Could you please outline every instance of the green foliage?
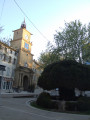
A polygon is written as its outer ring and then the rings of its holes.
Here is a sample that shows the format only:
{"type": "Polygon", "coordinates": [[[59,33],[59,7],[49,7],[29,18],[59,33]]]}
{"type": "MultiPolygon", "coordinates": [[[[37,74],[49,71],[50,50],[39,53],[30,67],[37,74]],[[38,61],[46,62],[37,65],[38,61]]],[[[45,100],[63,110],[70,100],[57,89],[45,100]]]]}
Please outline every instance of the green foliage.
{"type": "MultiPolygon", "coordinates": [[[[47,66],[42,73],[38,80],[38,85],[42,88],[46,90],[51,90],[57,88],[59,88],[59,91],[63,93],[61,94],[65,94],[64,91],[62,91],[63,88],[66,89],[65,91],[67,92],[67,90],[68,90],[72,91],[70,92],[70,96],[72,96],[73,98],[74,92],[71,92],[76,88],[77,88],[82,91],[86,90],[90,90],[90,67],[86,65],[84,65],[75,61],[71,60],[63,60],[65,61],[61,61],[59,62],[53,63],[47,66]]],[[[68,94],[69,96],[69,91],[68,94]]]]}
{"type": "Polygon", "coordinates": [[[79,98],[77,105],[77,110],[80,111],[90,111],[90,98],[86,97],[83,97],[79,98]]]}
{"type": "Polygon", "coordinates": [[[65,109],[68,111],[76,111],[77,109],[77,102],[66,102],[65,105],[65,109]]]}
{"type": "Polygon", "coordinates": [[[90,42],[88,43],[83,46],[83,50],[82,57],[84,60],[85,61],[86,61],[90,62],[90,42]]]}
{"type": "Polygon", "coordinates": [[[37,99],[36,103],[38,103],[36,104],[45,108],[51,108],[51,101],[49,93],[44,92],[42,93],[41,93],[37,99]]]}
{"type": "Polygon", "coordinates": [[[75,90],[73,89],[63,87],[59,89],[60,96],[60,100],[64,100],[67,101],[72,100],[76,100],[75,95],[75,90]]]}
{"type": "Polygon", "coordinates": [[[90,98],[86,97],[83,97],[79,98],[80,99],[76,102],[66,102],[65,106],[66,104],[66,110],[71,111],[90,111],[90,98]]]}
{"type": "Polygon", "coordinates": [[[78,20],[74,20],[76,21],[73,21],[69,23],[65,23],[65,27],[61,30],[60,31],[56,31],[56,34],[54,36],[54,44],[49,43],[49,45],[47,45],[47,50],[44,52],[42,52],[39,58],[39,62],[40,62],[42,68],[44,68],[48,65],[60,60],[65,60],[63,59],[71,60],[75,60],[81,62],[79,63],[83,63],[85,61],[90,61],[90,23],[86,26],[87,25],[82,25],[82,23],[78,20]]]}
{"type": "Polygon", "coordinates": [[[86,26],[87,25],[82,25],[82,24],[78,19],[78,21],[76,20],[74,21],[69,23],[65,23],[65,28],[61,31],[57,31],[57,32],[54,36],[56,47],[54,48],[58,50],[56,51],[60,54],[62,54],[62,57],[65,59],[77,60],[78,58],[79,62],[83,62],[82,61],[87,59],[90,56],[86,56],[87,52],[89,52],[89,49],[86,50],[88,51],[84,51],[84,47],[90,40],[90,22],[87,29],[86,26]]]}
{"type": "Polygon", "coordinates": [[[55,81],[52,81],[51,77],[52,77],[50,73],[52,70],[54,65],[58,64],[57,63],[53,63],[53,64],[47,66],[42,73],[38,80],[38,83],[37,84],[42,88],[46,90],[50,90],[56,88],[55,85],[55,81]]]}
{"type": "Polygon", "coordinates": [[[77,88],[81,90],[84,89],[82,90],[86,90],[88,89],[89,91],[90,81],[90,68],[86,65],[81,64],[75,61],[69,60],[65,60],[63,61],[57,62],[49,65],[46,67],[39,78],[38,83],[38,85],[44,89],[50,90],[51,89],[58,88],[62,88],[62,87],[66,88],[71,89],[77,88]]]}
{"type": "Polygon", "coordinates": [[[54,42],[56,42],[52,45],[49,41],[49,45],[47,45],[47,50],[44,52],[42,52],[39,58],[39,62],[40,62],[42,68],[44,68],[48,65],[58,61],[66,59],[69,60],[75,60],[81,62],[79,63],[83,63],[85,61],[90,61],[90,23],[86,26],[87,25],[82,25],[82,23],[78,20],[74,20],[76,21],[73,21],[69,23],[65,23],[65,28],[61,29],[63,30],[57,31],[56,30],[56,34],[54,36],[54,42]]]}
{"type": "Polygon", "coordinates": [[[37,99],[36,103],[38,103],[36,104],[42,107],[52,109],[58,108],[58,107],[56,103],[56,102],[51,101],[51,98],[49,93],[44,92],[42,93],[41,93],[37,99]]]}
{"type": "Polygon", "coordinates": [[[44,52],[42,52],[39,58],[39,61],[41,68],[44,68],[48,65],[55,62],[60,60],[59,54],[58,56],[56,53],[48,51],[44,52]]]}

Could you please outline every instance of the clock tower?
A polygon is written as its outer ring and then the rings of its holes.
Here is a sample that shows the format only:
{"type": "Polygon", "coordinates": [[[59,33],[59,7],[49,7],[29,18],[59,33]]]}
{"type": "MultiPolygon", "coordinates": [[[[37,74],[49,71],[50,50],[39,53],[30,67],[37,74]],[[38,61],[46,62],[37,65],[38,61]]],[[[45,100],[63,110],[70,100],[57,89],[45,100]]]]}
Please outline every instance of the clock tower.
{"type": "Polygon", "coordinates": [[[13,40],[11,40],[11,47],[18,51],[18,57],[17,66],[15,72],[15,85],[18,86],[22,87],[24,90],[27,90],[30,85],[32,82],[32,77],[33,73],[32,69],[33,61],[33,54],[31,53],[31,49],[32,43],[30,42],[31,34],[27,29],[26,31],[26,25],[25,20],[24,20],[21,25],[20,29],[18,29],[13,31],[14,33],[13,40]]]}
{"type": "Polygon", "coordinates": [[[20,29],[15,30],[13,31],[14,33],[13,40],[11,42],[11,47],[12,47],[18,51],[19,53],[19,55],[18,64],[16,65],[25,66],[26,62],[28,66],[30,69],[32,66],[31,62],[29,62],[33,60],[33,55],[31,53],[31,49],[32,43],[30,42],[31,34],[30,32],[26,30],[26,26],[25,19],[24,21],[21,25],[20,29]]]}

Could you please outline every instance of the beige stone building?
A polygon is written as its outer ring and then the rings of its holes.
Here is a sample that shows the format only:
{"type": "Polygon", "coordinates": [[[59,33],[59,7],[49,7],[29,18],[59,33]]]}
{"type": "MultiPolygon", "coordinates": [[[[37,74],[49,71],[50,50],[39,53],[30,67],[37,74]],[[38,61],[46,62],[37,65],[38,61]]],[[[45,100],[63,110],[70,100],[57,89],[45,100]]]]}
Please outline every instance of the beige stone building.
{"type": "Polygon", "coordinates": [[[15,71],[14,73],[16,67],[17,59],[18,54],[16,50],[15,50],[11,47],[9,46],[5,43],[0,41],[0,66],[3,66],[1,65],[5,66],[5,71],[2,72],[2,70],[0,70],[0,87],[3,91],[8,92],[12,91],[13,81],[14,81],[14,77],[15,73],[14,75],[15,71]]]}
{"type": "Polygon", "coordinates": [[[30,32],[26,30],[26,26],[25,19],[24,21],[21,25],[21,28],[13,31],[14,33],[13,40],[11,40],[11,47],[18,51],[18,55],[17,64],[15,71],[15,75],[14,84],[15,87],[19,87],[18,86],[24,90],[28,90],[28,87],[33,84],[36,84],[37,80],[36,79],[36,83],[35,81],[36,77],[34,80],[34,76],[38,77],[36,76],[38,75],[36,75],[34,70],[37,69],[37,65],[38,67],[37,63],[35,66],[35,60],[33,60],[33,54],[31,52],[32,43],[30,42],[31,34],[30,32]]]}

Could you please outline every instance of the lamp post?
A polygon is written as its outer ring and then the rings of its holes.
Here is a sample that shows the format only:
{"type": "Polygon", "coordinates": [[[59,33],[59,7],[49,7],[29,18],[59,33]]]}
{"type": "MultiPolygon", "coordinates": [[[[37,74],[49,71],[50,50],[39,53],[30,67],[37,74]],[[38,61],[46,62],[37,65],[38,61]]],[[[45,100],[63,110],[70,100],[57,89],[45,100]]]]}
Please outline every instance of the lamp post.
{"type": "Polygon", "coordinates": [[[5,66],[4,65],[0,65],[0,71],[2,71],[2,77],[0,83],[1,81],[1,85],[0,88],[1,86],[0,93],[0,99],[1,97],[2,86],[3,76],[3,71],[5,71],[5,66]]]}

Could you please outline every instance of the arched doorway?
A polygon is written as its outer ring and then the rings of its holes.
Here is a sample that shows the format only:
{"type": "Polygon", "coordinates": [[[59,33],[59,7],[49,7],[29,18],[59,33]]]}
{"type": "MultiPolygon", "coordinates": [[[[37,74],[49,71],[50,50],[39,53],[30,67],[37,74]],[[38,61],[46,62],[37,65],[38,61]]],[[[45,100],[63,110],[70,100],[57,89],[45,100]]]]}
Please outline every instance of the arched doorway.
{"type": "Polygon", "coordinates": [[[27,91],[28,89],[28,77],[26,76],[24,76],[23,81],[23,85],[24,91],[27,91]]]}

